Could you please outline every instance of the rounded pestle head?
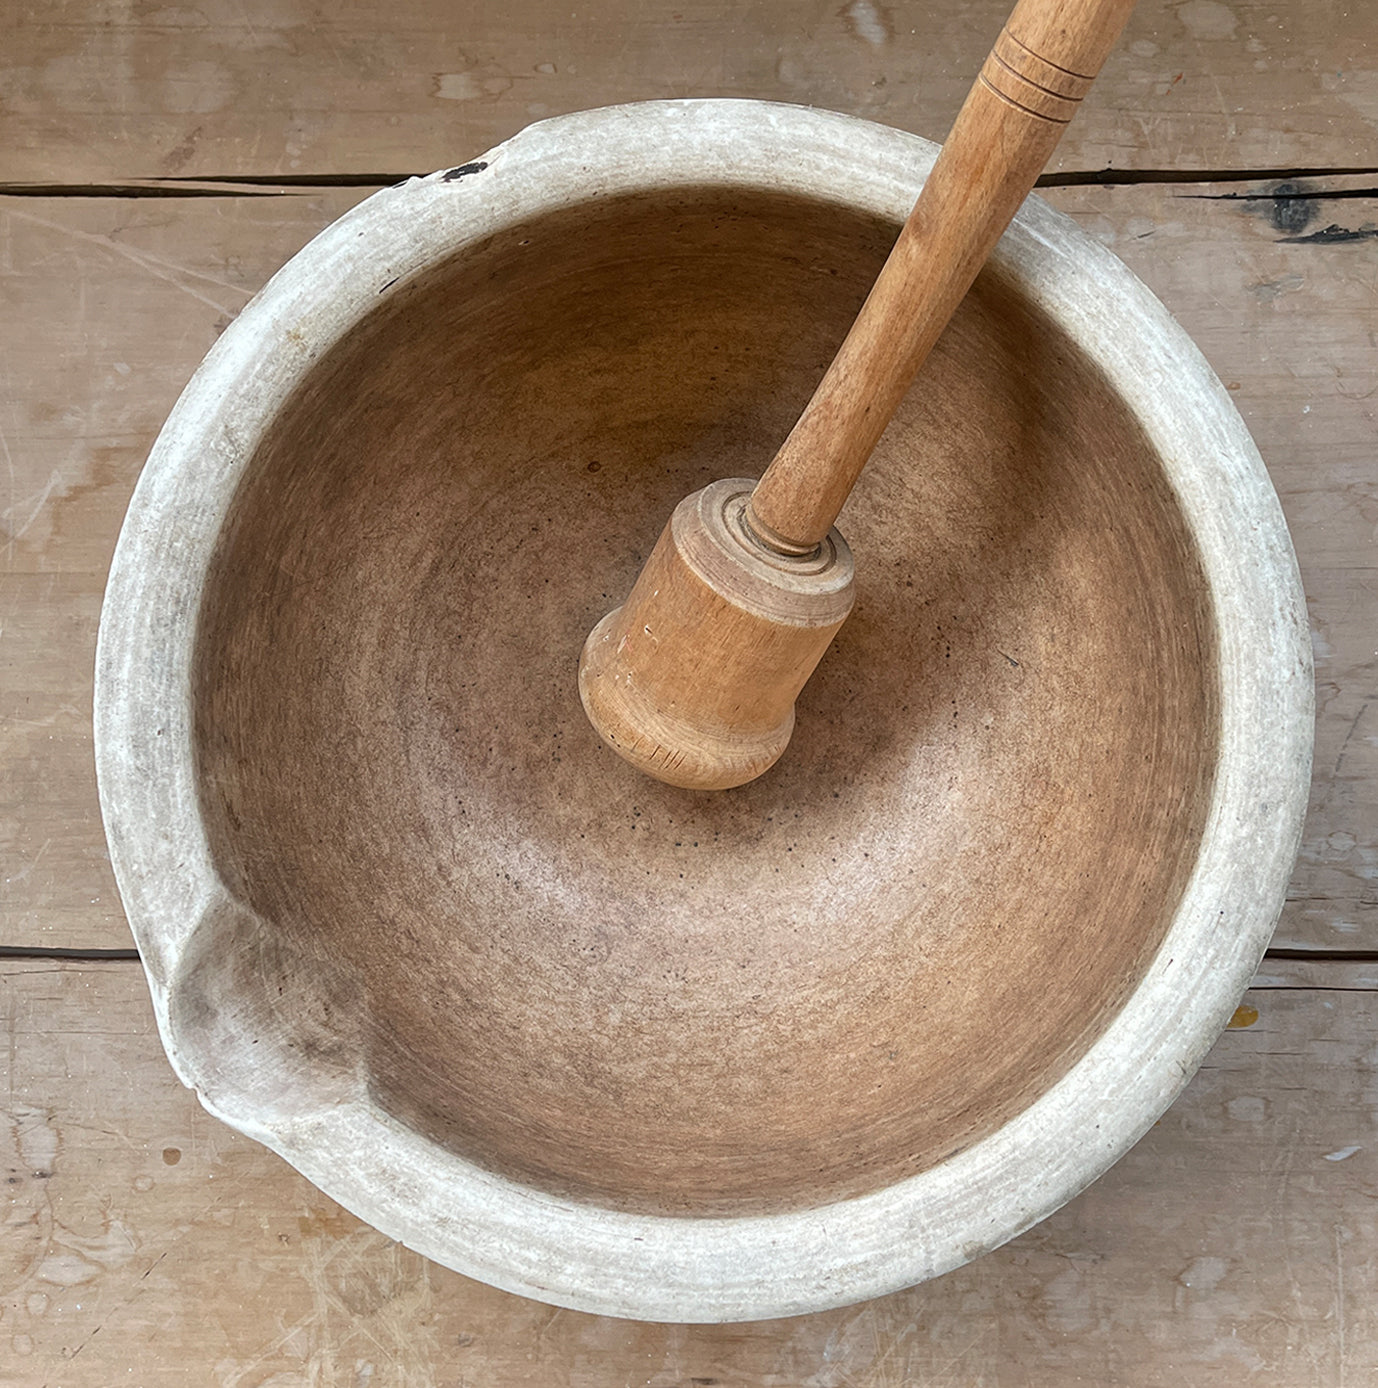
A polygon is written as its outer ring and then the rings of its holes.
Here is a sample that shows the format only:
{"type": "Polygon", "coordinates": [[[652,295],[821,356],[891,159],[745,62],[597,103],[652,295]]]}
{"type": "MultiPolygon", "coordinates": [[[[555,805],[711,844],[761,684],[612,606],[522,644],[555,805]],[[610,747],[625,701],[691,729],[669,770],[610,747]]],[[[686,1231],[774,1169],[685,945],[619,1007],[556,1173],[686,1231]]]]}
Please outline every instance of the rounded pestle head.
{"type": "Polygon", "coordinates": [[[744,517],[754,483],[746,478],[715,482],[679,503],[625,603],[602,619],[587,639],[580,659],[579,688],[585,710],[602,739],[633,766],[665,782],[690,789],[723,789],[745,784],[769,769],[786,748],[794,726],[794,701],[852,607],[854,592],[852,555],[835,528],[809,555],[781,555],[758,541],[744,517]]]}

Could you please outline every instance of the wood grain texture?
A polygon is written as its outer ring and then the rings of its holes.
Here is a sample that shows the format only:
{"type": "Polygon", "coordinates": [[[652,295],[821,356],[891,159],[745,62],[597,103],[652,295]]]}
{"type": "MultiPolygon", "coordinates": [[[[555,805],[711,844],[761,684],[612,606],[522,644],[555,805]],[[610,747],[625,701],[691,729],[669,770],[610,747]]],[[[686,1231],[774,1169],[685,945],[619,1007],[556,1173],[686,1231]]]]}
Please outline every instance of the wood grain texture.
{"type": "Polygon", "coordinates": [[[793,1320],[726,1326],[656,1326],[592,1317],[512,1297],[439,1268],[360,1224],[265,1149],[209,1119],[171,1074],[156,1037],[139,966],[22,964],[0,963],[0,1219],[0,1382],[5,1388],[214,1385],[218,1388],[456,1388],[642,1385],[664,1388],[889,1388],[904,1385],[1220,1385],[1362,1384],[1378,1371],[1378,1269],[1368,1254],[1378,1236],[1378,1050],[1378,992],[1256,991],[1246,999],[1257,1019],[1225,1033],[1184,1095],[1136,1148],[1101,1181],[1029,1234],[936,1282],[856,1307],[793,1320]]]}
{"type": "MultiPolygon", "coordinates": [[[[89,727],[91,673],[100,593],[124,508],[145,454],[178,392],[223,325],[284,259],[363,194],[344,189],[274,196],[195,199],[5,199],[0,202],[0,318],[24,328],[0,337],[0,370],[10,387],[1,412],[0,517],[0,944],[125,947],[130,939],[114,896],[94,796],[89,727]]],[[[1374,465],[1375,357],[1370,336],[1378,295],[1368,252],[1378,201],[1361,178],[1314,181],[1298,195],[1276,193],[1276,182],[1053,189],[1047,195],[1121,255],[1172,308],[1229,386],[1263,453],[1287,510],[1313,614],[1320,700],[1313,807],[1278,944],[1348,950],[1378,947],[1378,668],[1372,641],[1378,488],[1374,465]]]]}
{"type": "MultiPolygon", "coordinates": [[[[681,95],[766,98],[848,111],[941,140],[1007,12],[1006,0],[896,5],[870,0],[814,0],[795,6],[662,0],[634,6],[603,0],[572,8],[524,0],[483,0],[457,7],[443,0],[322,6],[309,0],[206,0],[186,5],[150,0],[63,0],[10,18],[0,68],[0,180],[72,183],[138,178],[426,171],[471,157],[541,116],[622,101],[681,95]]],[[[1368,7],[1331,0],[1192,0],[1170,4],[1143,3],[1061,151],[1061,167],[1198,169],[1371,166],[1378,109],[1378,46],[1368,7]]]]}

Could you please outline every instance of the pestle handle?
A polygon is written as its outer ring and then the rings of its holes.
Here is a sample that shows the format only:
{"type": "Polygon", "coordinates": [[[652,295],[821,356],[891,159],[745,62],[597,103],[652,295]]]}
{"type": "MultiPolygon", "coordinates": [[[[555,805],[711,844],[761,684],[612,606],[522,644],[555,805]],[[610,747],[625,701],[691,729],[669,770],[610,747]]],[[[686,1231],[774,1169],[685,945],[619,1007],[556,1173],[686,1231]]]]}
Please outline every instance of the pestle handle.
{"type": "Polygon", "coordinates": [[[914,207],[860,313],[802,415],[756,487],[748,505],[747,523],[766,544],[783,553],[809,553],[826,537],[871,452],[938,337],[1038,177],[1126,22],[1134,0],[1018,0],[965,102],[914,207]]]}
{"type": "Polygon", "coordinates": [[[604,741],[633,766],[663,781],[699,791],[743,785],[773,766],[791,739],[797,696],[852,607],[855,588],[849,551],[832,525],[881,433],[939,335],[1039,174],[1127,19],[1133,0],[1018,0],[853,327],[793,430],[758,484],[735,478],[712,484],[680,503],[623,605],[606,615],[586,640],[579,666],[579,690],[590,721],[604,741]]]}

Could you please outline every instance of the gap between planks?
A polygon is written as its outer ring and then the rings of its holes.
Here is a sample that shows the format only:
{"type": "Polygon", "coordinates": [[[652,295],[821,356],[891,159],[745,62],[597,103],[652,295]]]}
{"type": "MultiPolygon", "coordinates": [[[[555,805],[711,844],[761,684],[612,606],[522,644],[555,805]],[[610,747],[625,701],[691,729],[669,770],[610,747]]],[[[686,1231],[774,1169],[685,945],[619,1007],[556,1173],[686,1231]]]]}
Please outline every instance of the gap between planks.
{"type": "MultiPolygon", "coordinates": [[[[1378,991],[1378,951],[1331,951],[1282,948],[1267,952],[1249,986],[1250,990],[1378,991]]],[[[140,962],[140,952],[131,948],[91,949],[33,946],[0,946],[0,961],[81,963],[140,962]]]]}
{"type": "MultiPolygon", "coordinates": [[[[287,196],[303,191],[345,187],[382,188],[427,175],[415,172],[370,172],[353,174],[238,175],[187,178],[171,177],[95,183],[0,182],[0,197],[143,198],[197,198],[231,196],[287,196]]],[[[1067,171],[1040,176],[1036,188],[1140,186],[1146,184],[1189,184],[1364,177],[1378,175],[1378,166],[1189,170],[1157,169],[1067,171]]],[[[1362,197],[1378,195],[1378,189],[1369,188],[1334,191],[1276,192],[1265,196],[1362,197]]],[[[1224,199],[1264,196],[1244,193],[1199,195],[1224,199]]]]}

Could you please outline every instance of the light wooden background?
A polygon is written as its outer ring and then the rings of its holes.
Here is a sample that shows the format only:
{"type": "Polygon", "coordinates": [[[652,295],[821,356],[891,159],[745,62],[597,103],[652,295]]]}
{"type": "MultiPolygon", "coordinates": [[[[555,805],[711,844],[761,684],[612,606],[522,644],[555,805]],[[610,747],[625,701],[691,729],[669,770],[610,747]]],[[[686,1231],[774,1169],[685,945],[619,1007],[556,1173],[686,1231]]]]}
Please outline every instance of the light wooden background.
{"type": "Polygon", "coordinates": [[[264,280],[309,237],[380,183],[469,159],[537,117],[609,102],[674,95],[753,96],[830,106],[940,139],[1003,16],[1004,0],[624,0],[344,0],[54,0],[43,6],[0,0],[0,1007],[0,1385],[319,1385],[743,1386],[813,1388],[922,1384],[1365,1385],[1378,1381],[1378,430],[1378,10],[1360,0],[1144,0],[1065,143],[1046,195],[1131,264],[1199,341],[1253,429],[1291,523],[1312,612],[1319,699],[1315,781],[1304,845],[1271,957],[1243,1009],[1177,1105],[1110,1175],[1030,1234],[936,1283],[843,1311],[782,1322],[724,1327],[654,1327],[559,1311],[497,1292],[429,1264],[345,1214],[269,1153],[210,1120],[173,1078],[160,1049],[103,845],[91,763],[90,678],[102,583],[131,486],[158,427],[201,356],[264,280]]]}

